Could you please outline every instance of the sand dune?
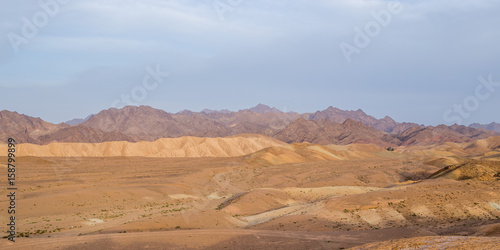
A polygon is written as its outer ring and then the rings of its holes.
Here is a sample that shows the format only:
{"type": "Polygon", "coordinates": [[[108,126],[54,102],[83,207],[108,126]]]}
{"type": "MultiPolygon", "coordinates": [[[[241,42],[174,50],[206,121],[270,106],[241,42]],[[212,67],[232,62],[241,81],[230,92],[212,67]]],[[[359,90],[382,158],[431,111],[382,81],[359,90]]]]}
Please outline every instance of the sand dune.
{"type": "Polygon", "coordinates": [[[371,157],[396,155],[396,153],[392,153],[379,146],[364,144],[338,145],[326,145],[326,146],[307,143],[295,143],[293,144],[276,146],[264,149],[247,156],[245,159],[252,164],[271,165],[277,165],[295,163],[326,161],[330,161],[365,158],[371,157]]]}
{"type": "MultiPolygon", "coordinates": [[[[483,157],[494,158],[500,153],[500,137],[493,137],[468,143],[446,143],[436,146],[413,146],[400,148],[395,152],[388,152],[383,147],[367,144],[335,145],[320,145],[305,143],[288,144],[265,136],[254,134],[244,134],[235,136],[220,138],[209,138],[191,137],[169,138],[160,139],[153,142],[144,141],[135,143],[120,141],[97,143],[53,143],[46,145],[38,145],[26,143],[17,145],[17,156],[60,157],[112,157],[127,156],[150,157],[232,157],[248,155],[247,159],[252,163],[268,164],[275,165],[316,161],[344,160],[348,159],[378,157],[396,157],[402,153],[408,153],[416,157],[425,157],[431,159],[462,157],[468,155],[475,155],[483,157]]],[[[0,156],[6,156],[7,145],[0,145],[0,156]]],[[[454,164],[447,159],[446,163],[454,164]]]]}
{"type": "Polygon", "coordinates": [[[474,179],[486,181],[494,181],[500,179],[500,163],[496,162],[472,161],[462,164],[451,165],[444,168],[431,175],[430,178],[441,178],[459,180],[474,179]]]}
{"type": "MultiPolygon", "coordinates": [[[[340,160],[396,155],[395,153],[388,152],[383,148],[378,146],[365,144],[340,145],[329,145],[325,146],[307,143],[300,143],[288,144],[272,138],[255,134],[242,134],[235,136],[220,138],[211,138],[189,137],[159,139],[153,142],[144,141],[135,143],[122,141],[118,141],[98,143],[53,143],[46,145],[39,145],[26,143],[17,145],[17,156],[54,157],[230,157],[245,156],[246,161],[253,164],[274,165],[309,162],[340,160]]],[[[0,156],[6,156],[7,149],[5,145],[0,145],[0,156]]]]}
{"type": "Polygon", "coordinates": [[[296,144],[280,146],[275,146],[266,148],[248,156],[246,158],[249,162],[258,164],[262,164],[267,165],[267,164],[276,165],[292,163],[298,163],[312,161],[325,161],[338,160],[343,159],[336,155],[334,151],[322,146],[306,143],[302,143],[300,144],[296,144]]]}
{"type": "MultiPolygon", "coordinates": [[[[198,138],[165,139],[173,153],[180,148],[193,155],[242,153],[261,147],[267,147],[241,157],[225,158],[209,157],[205,158],[81,157],[72,158],[60,157],[24,157],[19,159],[22,188],[22,217],[18,218],[19,242],[5,247],[8,242],[0,243],[0,249],[65,248],[81,249],[126,248],[140,247],[186,249],[186,242],[200,241],[191,248],[215,249],[252,247],[256,249],[334,249],[347,248],[377,241],[429,235],[478,235],[498,236],[498,219],[500,215],[499,181],[472,179],[458,181],[446,178],[424,179],[441,168],[426,164],[433,159],[401,156],[400,148],[393,152],[375,146],[365,145],[336,146],[331,148],[312,144],[284,144],[265,137],[244,135],[227,138],[206,139],[198,138]],[[247,159],[263,153],[282,159],[293,156],[308,162],[278,165],[251,165],[247,159]],[[243,244],[241,239],[229,237],[217,240],[223,230],[230,233],[238,231],[253,234],[243,244]],[[322,247],[312,247],[311,242],[303,240],[304,245],[289,244],[296,236],[306,234],[320,242],[322,247]],[[255,246],[265,240],[264,236],[278,233],[287,236],[278,243],[290,245],[279,247],[276,237],[272,237],[263,245],[255,246]],[[343,159],[326,161],[327,157],[343,159]],[[142,245],[129,245],[140,240],[142,245]],[[344,235],[340,240],[334,235],[344,235]],[[197,229],[205,236],[196,234],[197,229]]],[[[127,154],[133,146],[140,154],[161,152],[161,141],[153,143],[109,144],[80,144],[81,150],[88,153],[127,154]]],[[[435,165],[451,163],[454,158],[442,158],[435,165]]],[[[8,207],[8,197],[0,198],[0,207],[8,207]]],[[[471,160],[456,158],[459,163],[471,160]]],[[[23,143],[17,149],[28,148],[23,143]]],[[[0,229],[6,232],[6,222],[0,229]]],[[[492,161],[484,161],[488,164],[497,164],[492,161]]]]}
{"type": "Polygon", "coordinates": [[[417,146],[401,147],[398,152],[406,153],[410,153],[416,156],[438,157],[439,156],[443,157],[446,156],[452,157],[453,156],[459,156],[461,157],[466,156],[486,154],[491,152],[495,152],[500,153],[500,137],[497,136],[466,143],[457,143],[447,142],[439,145],[417,146]]]}
{"type": "Polygon", "coordinates": [[[443,157],[441,158],[434,159],[432,160],[424,163],[428,165],[429,165],[443,168],[448,166],[457,164],[459,163],[457,159],[450,157],[443,157]]]}
{"type": "MultiPolygon", "coordinates": [[[[222,138],[204,138],[192,137],[170,138],[160,139],[153,142],[139,142],[135,143],[125,142],[84,143],[54,143],[46,145],[24,144],[17,145],[17,156],[59,157],[111,157],[128,156],[151,157],[232,157],[246,155],[268,147],[283,146],[287,146],[287,144],[271,138],[259,135],[244,135],[222,138]]],[[[5,156],[7,151],[6,144],[0,147],[1,156],[5,156]]]]}

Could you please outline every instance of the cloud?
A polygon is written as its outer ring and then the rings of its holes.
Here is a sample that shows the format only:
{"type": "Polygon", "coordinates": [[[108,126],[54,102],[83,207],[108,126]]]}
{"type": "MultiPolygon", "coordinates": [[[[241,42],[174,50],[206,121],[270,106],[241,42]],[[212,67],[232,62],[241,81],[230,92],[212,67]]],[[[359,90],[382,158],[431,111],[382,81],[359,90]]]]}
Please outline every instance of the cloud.
{"type": "MultiPolygon", "coordinates": [[[[352,64],[348,64],[338,45],[343,42],[353,43],[356,27],[362,28],[373,19],[372,13],[386,9],[388,4],[395,1],[370,0],[312,1],[264,0],[244,1],[226,14],[225,21],[220,20],[213,6],[214,1],[171,1],[157,0],[135,1],[104,1],[91,0],[87,1],[72,1],[17,53],[13,53],[6,37],[0,38],[0,88],[64,87],[69,86],[81,90],[68,94],[72,100],[90,101],[82,93],[87,85],[103,85],[104,91],[94,101],[105,107],[120,89],[135,85],[145,66],[159,64],[173,73],[169,85],[153,94],[144,104],[151,103],[170,108],[179,103],[193,103],[193,107],[242,107],[253,99],[283,106],[303,99],[303,111],[313,111],[330,105],[355,109],[362,108],[375,114],[407,117],[403,110],[413,110],[416,122],[443,123],[436,118],[455,101],[468,97],[478,75],[491,73],[500,75],[498,68],[500,61],[500,33],[498,29],[500,4],[494,0],[462,1],[441,0],[401,1],[404,8],[359,55],[354,55],[352,64]],[[379,96],[407,101],[390,108],[389,101],[381,103],[379,96]],[[251,97],[232,98],[233,93],[253,93],[251,97]],[[203,96],[208,90],[220,99],[203,96]]],[[[0,34],[20,32],[23,16],[30,18],[41,8],[32,1],[7,1],[0,12],[0,34]]],[[[41,99],[30,91],[34,95],[27,97],[35,102],[41,99]]],[[[494,111],[490,106],[484,105],[482,109],[494,111]]],[[[474,119],[485,120],[489,118],[483,115],[474,119]]]]}

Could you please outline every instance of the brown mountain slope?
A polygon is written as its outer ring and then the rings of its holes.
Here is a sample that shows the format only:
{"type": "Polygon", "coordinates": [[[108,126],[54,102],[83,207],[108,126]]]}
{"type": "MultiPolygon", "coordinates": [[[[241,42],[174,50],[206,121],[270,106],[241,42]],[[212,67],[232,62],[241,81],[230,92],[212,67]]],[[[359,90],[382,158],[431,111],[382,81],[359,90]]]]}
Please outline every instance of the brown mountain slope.
{"type": "Polygon", "coordinates": [[[488,130],[500,133],[500,124],[498,123],[493,122],[489,124],[481,124],[475,123],[470,125],[469,127],[475,128],[479,128],[488,130]]]}
{"type": "MultiPolygon", "coordinates": [[[[309,116],[305,114],[303,115],[292,112],[285,113],[265,105],[259,104],[256,107],[235,112],[219,112],[201,113],[206,118],[217,122],[225,126],[230,129],[230,134],[251,133],[258,133],[266,135],[270,135],[279,130],[283,129],[292,122],[299,118],[309,116]]],[[[175,114],[174,117],[178,118],[175,114]]],[[[196,114],[201,114],[199,113],[193,113],[196,114]]]]}
{"type": "Polygon", "coordinates": [[[48,134],[52,133],[58,130],[63,128],[68,127],[68,125],[62,124],[57,125],[44,121],[40,118],[36,118],[14,112],[4,110],[0,112],[0,138],[7,138],[11,137],[15,138],[17,142],[22,143],[40,143],[39,137],[48,134]]]}
{"type": "Polygon", "coordinates": [[[325,119],[328,120],[340,123],[348,119],[351,119],[363,122],[364,124],[368,124],[375,125],[378,121],[375,117],[369,116],[360,109],[356,111],[347,111],[336,108],[330,106],[326,109],[322,111],[318,111],[310,116],[310,120],[316,120],[316,121],[325,119]]]}
{"type": "Polygon", "coordinates": [[[448,126],[444,125],[424,127],[425,126],[412,127],[396,135],[388,134],[365,125],[362,123],[349,119],[342,123],[338,123],[327,120],[314,121],[310,120],[298,119],[282,130],[276,133],[273,137],[289,143],[300,142],[306,142],[326,145],[327,144],[337,144],[344,145],[354,143],[361,143],[374,144],[384,146],[391,146],[400,145],[404,146],[413,145],[431,145],[440,144],[448,142],[459,143],[471,142],[482,139],[498,135],[497,133],[480,129],[476,129],[458,125],[448,126]]]}
{"type": "Polygon", "coordinates": [[[440,167],[444,167],[461,163],[464,163],[465,158],[481,160],[496,161],[500,161],[500,136],[494,136],[485,139],[475,140],[471,142],[455,143],[451,142],[447,142],[436,145],[436,144],[425,145],[423,144],[399,147],[397,151],[413,157],[427,157],[429,160],[424,164],[440,167]]]}
{"type": "Polygon", "coordinates": [[[27,142],[39,144],[44,144],[52,142],[82,142],[125,141],[152,141],[162,138],[176,138],[184,136],[209,137],[222,137],[247,133],[261,134],[274,137],[287,142],[307,142],[321,144],[335,144],[368,143],[384,146],[405,145],[425,145],[440,144],[446,142],[469,142],[500,134],[490,131],[457,125],[449,126],[442,125],[435,127],[418,126],[412,123],[398,123],[389,117],[378,120],[371,116],[366,115],[362,110],[352,111],[345,111],[331,107],[313,114],[300,114],[292,112],[285,113],[260,103],[257,107],[236,112],[220,111],[193,112],[185,111],[173,114],[147,106],[129,106],[119,109],[112,108],[100,112],[77,126],[70,126],[66,124],[55,125],[44,121],[40,119],[18,114],[14,112],[4,111],[0,112],[0,134],[4,137],[14,137],[20,142],[27,142]]]}
{"type": "Polygon", "coordinates": [[[258,104],[258,105],[252,108],[251,108],[247,110],[253,112],[258,113],[262,113],[260,114],[267,113],[280,113],[281,111],[273,107],[273,108],[270,107],[266,105],[262,104],[258,104]]]}
{"type": "Polygon", "coordinates": [[[459,133],[460,134],[471,138],[476,140],[479,139],[484,139],[493,136],[499,135],[499,134],[493,131],[485,130],[487,129],[478,128],[478,129],[465,126],[461,125],[454,124],[454,125],[448,127],[452,130],[459,133]]]}
{"type": "MultiPolygon", "coordinates": [[[[178,127],[178,129],[184,131],[184,136],[210,137],[222,137],[232,135],[234,135],[228,127],[216,121],[214,121],[205,117],[204,114],[191,112],[192,111],[185,111],[177,114],[172,114],[172,118],[174,119],[178,127]]],[[[169,134],[169,136],[162,136],[165,137],[177,137],[169,134]]],[[[165,131],[167,135],[168,135],[168,131],[165,131]]]]}
{"type": "Polygon", "coordinates": [[[81,124],[81,125],[90,127],[108,132],[115,130],[123,134],[139,140],[143,140],[152,141],[161,138],[172,138],[184,136],[217,137],[227,136],[246,133],[272,134],[275,130],[283,128],[295,119],[300,116],[295,113],[283,113],[272,110],[266,113],[263,107],[258,108],[259,113],[248,110],[244,110],[230,113],[224,112],[198,113],[185,110],[176,114],[170,114],[162,110],[155,109],[148,106],[128,106],[121,109],[111,109],[102,111],[81,124]]]}
{"type": "Polygon", "coordinates": [[[431,175],[429,178],[434,179],[446,179],[463,180],[472,179],[484,181],[496,181],[500,180],[500,162],[484,161],[471,161],[466,163],[447,166],[431,175]]]}
{"type": "MultiPolygon", "coordinates": [[[[47,145],[23,144],[18,144],[17,149],[17,156],[56,157],[232,157],[250,154],[268,147],[287,146],[286,144],[274,139],[260,135],[244,135],[221,138],[209,138],[191,137],[169,138],[160,139],[153,142],[138,142],[134,143],[122,141],[117,141],[97,143],[52,143],[47,145]]],[[[7,145],[0,145],[1,152],[6,152],[7,145]]],[[[0,153],[0,156],[5,156],[7,153],[0,153]]]]}
{"type": "Polygon", "coordinates": [[[54,142],[95,143],[110,141],[125,141],[132,142],[136,141],[134,138],[124,135],[116,131],[106,132],[96,129],[88,127],[82,126],[72,126],[70,127],[64,128],[56,131],[52,133],[43,135],[38,138],[40,144],[48,144],[54,142]]]}
{"type": "Polygon", "coordinates": [[[138,107],[134,106],[127,106],[120,109],[113,108],[99,112],[99,113],[91,117],[80,125],[89,127],[106,132],[116,131],[139,140],[148,140],[150,141],[166,137],[179,137],[185,134],[186,132],[175,120],[171,115],[164,111],[152,108],[148,106],[142,106],[138,107]]]}
{"type": "Polygon", "coordinates": [[[464,126],[458,125],[449,126],[444,125],[424,127],[423,126],[413,127],[402,132],[397,135],[396,138],[403,142],[402,145],[427,145],[438,144],[446,142],[453,142],[457,143],[470,142],[478,139],[482,139],[498,135],[497,133],[480,129],[469,128],[464,126]]]}
{"type": "Polygon", "coordinates": [[[322,111],[318,111],[314,114],[310,114],[309,119],[318,121],[324,119],[335,122],[341,123],[348,119],[361,122],[366,125],[388,133],[397,133],[402,131],[411,127],[418,126],[418,124],[412,123],[399,123],[395,121],[391,118],[387,116],[379,120],[372,116],[368,115],[360,109],[354,111],[350,111],[342,110],[330,106],[326,109],[322,111]]]}
{"type": "Polygon", "coordinates": [[[373,128],[367,126],[360,122],[349,119],[341,123],[332,122],[328,120],[324,120],[316,121],[312,120],[308,121],[303,119],[298,119],[284,129],[278,132],[274,137],[287,143],[298,142],[307,142],[326,145],[327,144],[337,144],[366,143],[381,145],[396,145],[400,143],[389,135],[373,128]]]}

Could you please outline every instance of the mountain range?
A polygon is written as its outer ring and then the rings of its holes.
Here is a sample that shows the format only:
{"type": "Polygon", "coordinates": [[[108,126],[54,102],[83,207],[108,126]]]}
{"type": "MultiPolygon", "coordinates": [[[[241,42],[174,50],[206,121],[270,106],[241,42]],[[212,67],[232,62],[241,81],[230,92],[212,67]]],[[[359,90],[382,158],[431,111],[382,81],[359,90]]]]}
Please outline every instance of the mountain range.
{"type": "Polygon", "coordinates": [[[498,123],[493,122],[489,124],[482,124],[474,123],[470,125],[470,127],[475,128],[479,128],[488,130],[493,131],[500,133],[500,124],[498,123]]]}
{"type": "Polygon", "coordinates": [[[266,105],[260,104],[255,107],[234,112],[227,110],[218,111],[205,109],[201,112],[194,112],[186,110],[174,114],[147,106],[127,106],[119,109],[113,108],[107,109],[83,119],[74,119],[65,123],[53,124],[40,119],[9,111],[0,111],[0,134],[3,138],[14,137],[19,143],[47,144],[53,142],[87,142],[92,143],[108,141],[152,141],[163,138],[175,138],[185,136],[208,137],[223,137],[248,133],[265,135],[288,143],[303,142],[322,144],[338,144],[367,143],[385,146],[426,145],[448,142],[466,142],[500,135],[500,124],[493,123],[489,125],[473,124],[469,127],[460,125],[452,125],[426,126],[413,123],[400,123],[387,116],[381,119],[368,115],[361,110],[347,111],[332,107],[313,113],[284,112],[266,105]]]}

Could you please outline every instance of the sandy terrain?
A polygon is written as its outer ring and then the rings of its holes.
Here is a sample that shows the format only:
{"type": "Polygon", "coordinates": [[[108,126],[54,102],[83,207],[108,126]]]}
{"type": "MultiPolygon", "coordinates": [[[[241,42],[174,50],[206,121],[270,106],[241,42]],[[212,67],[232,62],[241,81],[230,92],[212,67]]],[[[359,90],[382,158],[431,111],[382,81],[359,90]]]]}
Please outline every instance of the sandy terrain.
{"type": "Polygon", "coordinates": [[[464,250],[475,249],[479,250],[488,249],[498,249],[500,245],[500,238],[471,237],[448,236],[446,237],[422,237],[398,240],[393,240],[386,242],[362,245],[362,246],[351,248],[354,250],[361,249],[365,250],[372,249],[421,249],[440,250],[445,249],[464,250]]]}
{"type": "MultiPolygon", "coordinates": [[[[192,137],[170,138],[160,139],[153,142],[140,142],[134,143],[121,141],[117,142],[89,143],[54,143],[46,145],[39,145],[26,143],[18,145],[17,156],[24,156],[55,157],[117,157],[121,156],[132,157],[222,157],[240,156],[252,153],[259,150],[273,146],[287,146],[286,144],[277,140],[267,137],[259,135],[236,136],[221,138],[206,138],[192,137]]],[[[5,156],[7,151],[7,145],[0,145],[1,156],[5,156]]]]}
{"type": "MultiPolygon", "coordinates": [[[[71,154],[72,150],[87,149],[90,155],[112,155],[117,157],[19,157],[17,162],[18,178],[17,243],[11,244],[5,239],[0,242],[0,249],[30,249],[37,247],[44,249],[119,249],[123,248],[220,249],[341,249],[369,244],[374,248],[426,242],[439,248],[443,238],[458,244],[456,239],[464,239],[472,247],[498,243],[500,235],[500,191],[496,142],[488,142],[479,150],[470,153],[470,145],[449,144],[435,148],[398,148],[394,153],[372,145],[324,146],[309,144],[285,144],[263,137],[242,136],[233,138],[203,139],[196,138],[171,139],[160,140],[140,147],[136,154],[150,153],[151,157],[134,157],[130,150],[136,145],[119,146],[114,152],[109,145],[85,144],[75,147],[53,144],[29,149],[36,154],[42,152],[71,154]],[[158,157],[176,148],[184,153],[171,157],[158,157]],[[433,237],[402,241],[395,240],[425,236],[433,237]],[[57,148],[56,151],[42,151],[42,147],[57,148]],[[457,165],[443,170],[443,165],[457,165]],[[450,236],[459,236],[468,238],[446,238],[450,236]],[[185,155],[198,157],[180,157],[185,155]]],[[[0,221],[7,221],[7,202],[5,188],[0,193],[0,221]]],[[[2,223],[0,230],[6,232],[6,225],[2,223]]],[[[0,157],[0,162],[6,162],[6,157],[0,157]]],[[[82,151],[79,156],[88,155],[82,151]]]]}

